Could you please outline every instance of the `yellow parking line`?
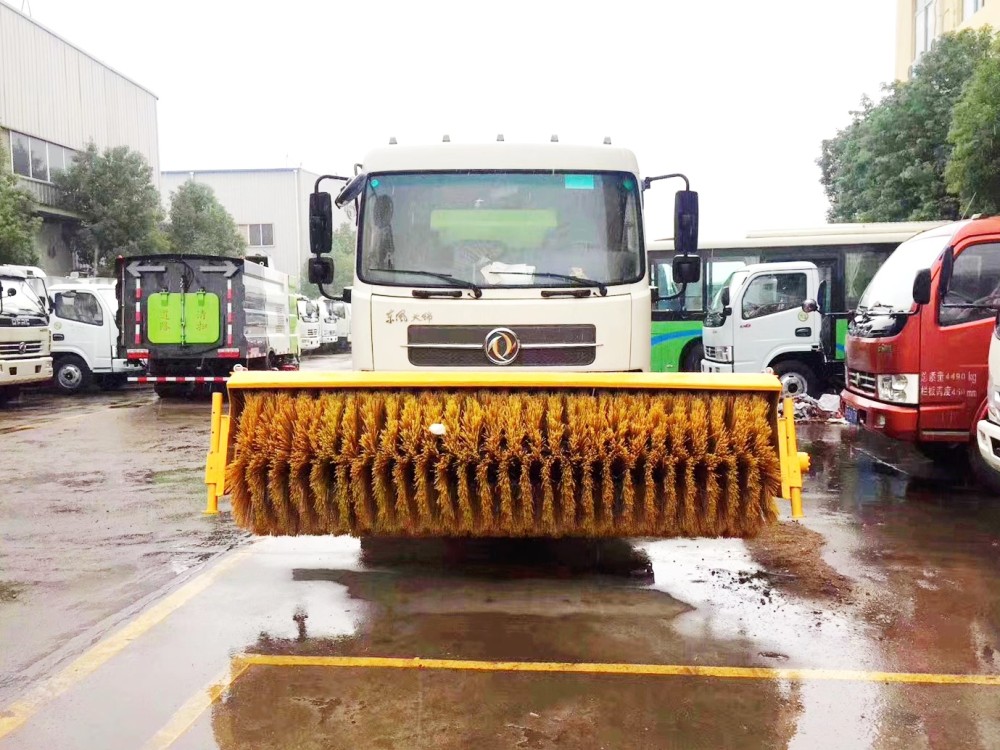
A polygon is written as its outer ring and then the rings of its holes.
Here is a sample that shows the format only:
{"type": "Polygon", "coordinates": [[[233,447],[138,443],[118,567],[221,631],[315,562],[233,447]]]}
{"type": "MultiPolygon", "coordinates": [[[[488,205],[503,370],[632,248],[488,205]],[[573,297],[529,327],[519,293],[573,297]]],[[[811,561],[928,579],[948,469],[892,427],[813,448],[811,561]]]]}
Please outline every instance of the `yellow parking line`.
{"type": "Polygon", "coordinates": [[[220,673],[180,707],[163,728],[143,746],[143,750],[166,750],[185,734],[206,709],[216,702],[219,698],[240,676],[250,665],[242,660],[235,660],[231,667],[220,673]]]}
{"type": "Polygon", "coordinates": [[[954,685],[1000,686],[1000,675],[913,673],[820,669],[782,669],[778,668],[612,663],[510,662],[408,658],[244,654],[234,660],[250,665],[273,666],[303,666],[446,670],[496,672],[614,674],[638,676],[684,676],[798,681],[819,680],[954,685]]]}
{"type": "Polygon", "coordinates": [[[110,659],[204,590],[223,573],[231,568],[248,553],[245,549],[229,556],[201,574],[136,618],[112,635],[94,646],[75,660],[61,672],[30,691],[5,709],[0,712],[0,739],[22,725],[44,705],[57,697],[95,671],[110,659]]]}

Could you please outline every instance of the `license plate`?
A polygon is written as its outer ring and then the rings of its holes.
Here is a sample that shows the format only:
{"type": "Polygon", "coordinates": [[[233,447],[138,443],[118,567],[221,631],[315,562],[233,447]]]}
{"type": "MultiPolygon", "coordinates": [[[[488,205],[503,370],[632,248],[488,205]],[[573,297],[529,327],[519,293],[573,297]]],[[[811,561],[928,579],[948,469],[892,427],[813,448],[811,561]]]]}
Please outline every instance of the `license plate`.
{"type": "Polygon", "coordinates": [[[858,412],[855,408],[850,406],[845,406],[845,417],[846,421],[850,424],[857,425],[859,424],[858,412]]]}

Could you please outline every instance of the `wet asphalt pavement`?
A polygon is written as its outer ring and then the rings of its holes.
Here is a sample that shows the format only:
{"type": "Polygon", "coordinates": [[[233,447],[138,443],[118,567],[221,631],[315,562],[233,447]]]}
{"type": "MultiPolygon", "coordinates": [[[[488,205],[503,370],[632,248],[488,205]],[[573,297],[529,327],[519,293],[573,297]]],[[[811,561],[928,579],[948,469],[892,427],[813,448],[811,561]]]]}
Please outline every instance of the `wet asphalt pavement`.
{"type": "MultiPolygon", "coordinates": [[[[71,398],[32,392],[0,419],[0,748],[747,748],[988,748],[1000,746],[1000,685],[887,683],[871,672],[1000,675],[1000,501],[973,490],[912,452],[834,424],[801,427],[801,447],[813,455],[802,525],[788,521],[760,540],[564,542],[409,542],[331,538],[251,539],[234,527],[228,514],[204,516],[203,462],[208,440],[208,402],[160,402],[151,392],[136,389],[71,398]],[[765,673],[757,677],[396,669],[365,662],[364,657],[856,670],[866,673],[848,681],[765,673]],[[301,666],[313,656],[362,657],[361,661],[301,666]],[[251,667],[238,660],[245,653],[265,655],[251,667]]],[[[308,358],[309,369],[349,368],[347,355],[308,358]]]]}

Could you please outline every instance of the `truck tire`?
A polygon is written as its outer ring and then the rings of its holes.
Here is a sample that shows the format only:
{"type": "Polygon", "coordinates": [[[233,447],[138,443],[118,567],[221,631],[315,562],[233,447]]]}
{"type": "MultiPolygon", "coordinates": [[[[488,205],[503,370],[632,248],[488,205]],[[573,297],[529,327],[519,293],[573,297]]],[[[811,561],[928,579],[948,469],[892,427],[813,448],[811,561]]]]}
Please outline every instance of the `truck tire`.
{"type": "Polygon", "coordinates": [[[808,365],[796,360],[785,360],[771,365],[774,372],[781,382],[783,387],[783,395],[792,397],[803,394],[813,396],[817,396],[819,389],[819,381],[812,369],[808,365]]]}
{"type": "Polygon", "coordinates": [[[76,355],[69,354],[58,357],[54,365],[54,381],[58,390],[65,395],[73,395],[88,388],[92,380],[92,373],[83,359],[76,355]]]}
{"type": "Polygon", "coordinates": [[[696,341],[688,347],[682,357],[681,368],[681,372],[701,372],[701,361],[704,357],[704,351],[701,341],[696,341]]]}

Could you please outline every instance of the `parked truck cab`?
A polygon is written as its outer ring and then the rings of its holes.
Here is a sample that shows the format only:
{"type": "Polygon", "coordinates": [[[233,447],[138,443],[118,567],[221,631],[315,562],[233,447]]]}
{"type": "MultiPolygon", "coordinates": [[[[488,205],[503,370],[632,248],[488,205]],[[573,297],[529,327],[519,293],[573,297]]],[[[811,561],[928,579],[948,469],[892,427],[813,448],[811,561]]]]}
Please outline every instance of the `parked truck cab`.
{"type": "Polygon", "coordinates": [[[1000,217],[953,223],[921,234],[902,244],[879,270],[862,296],[847,339],[845,406],[848,421],[891,438],[915,443],[927,456],[952,459],[957,450],[967,450],[974,467],[982,467],[982,457],[976,446],[976,429],[987,410],[987,362],[1000,296],[1000,217]]]}
{"type": "Polygon", "coordinates": [[[51,336],[48,327],[48,310],[44,289],[44,279],[30,274],[20,267],[0,265],[0,404],[17,396],[22,385],[44,383],[52,378],[51,336]]]}
{"type": "Polygon", "coordinates": [[[821,281],[817,266],[810,262],[776,262],[749,265],[733,273],[716,295],[706,315],[702,332],[704,355],[701,365],[702,372],[759,373],[770,367],[780,379],[787,395],[817,394],[836,353],[833,325],[824,325],[823,310],[829,310],[829,291],[821,281]]]}

